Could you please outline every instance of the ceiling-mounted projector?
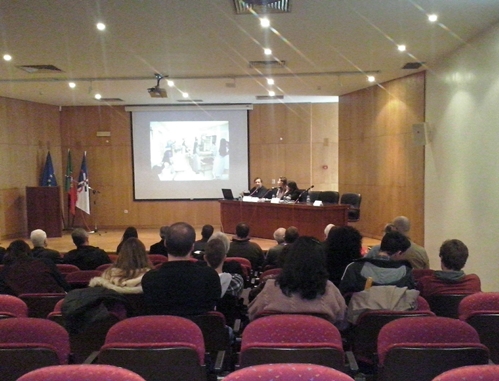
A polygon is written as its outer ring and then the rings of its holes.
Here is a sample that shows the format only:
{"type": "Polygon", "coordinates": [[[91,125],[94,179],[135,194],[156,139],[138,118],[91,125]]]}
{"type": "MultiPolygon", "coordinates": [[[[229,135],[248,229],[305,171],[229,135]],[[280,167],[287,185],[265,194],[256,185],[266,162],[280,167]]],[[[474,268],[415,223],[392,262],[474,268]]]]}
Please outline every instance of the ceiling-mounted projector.
{"type": "Polygon", "coordinates": [[[167,94],[166,89],[160,87],[160,80],[164,78],[163,76],[159,74],[155,74],[155,78],[157,79],[157,83],[156,86],[147,89],[148,92],[151,97],[156,98],[167,98],[167,94]]]}

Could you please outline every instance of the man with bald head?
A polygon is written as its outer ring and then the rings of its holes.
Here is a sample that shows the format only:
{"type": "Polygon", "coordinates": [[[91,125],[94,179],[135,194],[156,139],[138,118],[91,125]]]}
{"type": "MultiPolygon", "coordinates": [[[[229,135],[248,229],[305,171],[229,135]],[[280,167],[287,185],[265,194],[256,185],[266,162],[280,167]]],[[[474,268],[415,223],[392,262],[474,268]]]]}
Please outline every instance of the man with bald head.
{"type": "MultiPolygon", "coordinates": [[[[409,238],[409,234],[411,226],[410,221],[406,216],[397,216],[389,226],[391,231],[396,231],[401,233],[409,239],[411,244],[409,248],[397,258],[400,260],[405,260],[409,262],[413,269],[429,269],[429,259],[426,251],[423,247],[416,244],[409,238]]],[[[375,257],[379,251],[379,245],[377,245],[372,247],[366,257],[371,258],[375,257]]]]}

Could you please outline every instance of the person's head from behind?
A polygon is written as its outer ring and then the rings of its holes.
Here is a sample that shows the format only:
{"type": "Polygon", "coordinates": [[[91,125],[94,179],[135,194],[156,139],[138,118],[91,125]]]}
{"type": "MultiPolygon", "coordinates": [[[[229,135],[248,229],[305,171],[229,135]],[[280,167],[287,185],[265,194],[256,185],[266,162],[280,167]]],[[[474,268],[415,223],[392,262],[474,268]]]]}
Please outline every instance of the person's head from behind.
{"type": "Polygon", "coordinates": [[[297,239],[289,248],[283,268],[276,281],[284,294],[289,296],[294,293],[299,293],[302,298],[311,300],[325,293],[328,276],[323,248],[321,243],[312,237],[302,236],[297,239]]]}
{"type": "Polygon", "coordinates": [[[124,241],[119,253],[116,263],[115,267],[119,268],[123,270],[133,272],[142,269],[147,268],[151,269],[153,266],[148,257],[145,246],[139,239],[134,237],[131,237],[124,241]]]}
{"type": "Polygon", "coordinates": [[[395,227],[396,231],[397,231],[407,236],[409,232],[411,227],[410,222],[408,218],[404,216],[398,216],[392,221],[392,225],[395,227]]]}
{"type": "Polygon", "coordinates": [[[291,226],[286,229],[284,237],[284,241],[288,244],[292,244],[293,243],[297,240],[299,236],[299,232],[297,228],[295,226],[291,226]]]}
{"type": "Polygon", "coordinates": [[[330,260],[336,264],[344,266],[361,257],[362,243],[362,236],[358,230],[351,226],[334,226],[329,231],[325,244],[326,249],[325,250],[327,255],[330,256],[330,260]]]}
{"type": "Polygon", "coordinates": [[[240,222],[236,227],[236,236],[242,239],[248,238],[250,230],[249,225],[243,222],[240,222]]]}
{"type": "Polygon", "coordinates": [[[286,229],[282,227],[276,229],[273,235],[275,241],[279,244],[283,243],[285,239],[285,235],[286,229]]]}
{"type": "Polygon", "coordinates": [[[210,267],[216,269],[222,266],[226,256],[225,245],[221,239],[216,238],[209,240],[205,248],[204,258],[210,267]]]}
{"type": "Polygon", "coordinates": [[[397,231],[393,232],[389,232],[384,235],[381,241],[380,252],[383,252],[389,255],[392,259],[396,259],[398,255],[403,253],[411,246],[409,239],[403,234],[397,231]]]}
{"type": "Polygon", "coordinates": [[[130,238],[138,238],[138,232],[136,228],[134,227],[127,227],[124,232],[124,233],[122,237],[122,241],[125,241],[130,238]]]}
{"type": "Polygon", "coordinates": [[[193,245],[195,241],[195,232],[194,228],[190,225],[181,221],[170,226],[167,235],[165,239],[165,245],[168,251],[168,254],[174,257],[185,257],[192,251],[193,245]]]}
{"type": "Polygon", "coordinates": [[[164,240],[166,237],[169,227],[170,226],[165,225],[163,226],[161,226],[159,232],[160,238],[164,240]]]}
{"type": "Polygon", "coordinates": [[[207,224],[202,227],[201,234],[203,240],[207,241],[212,235],[214,231],[214,227],[211,225],[207,224]]]}
{"type": "Polygon", "coordinates": [[[34,247],[45,247],[46,245],[47,236],[46,232],[40,229],[37,229],[32,231],[30,235],[30,239],[34,247]]]}
{"type": "Polygon", "coordinates": [[[74,229],[71,235],[74,243],[76,247],[79,247],[88,244],[88,239],[89,237],[88,232],[81,228],[77,228],[75,229],[74,229]]]}
{"type": "Polygon", "coordinates": [[[3,263],[7,265],[18,261],[29,258],[31,255],[31,250],[28,244],[23,240],[15,240],[10,243],[6,250],[6,253],[3,259],[3,263]]]}
{"type": "Polygon", "coordinates": [[[442,270],[447,270],[460,271],[465,265],[469,255],[468,249],[466,245],[461,241],[457,239],[451,239],[443,242],[440,248],[439,252],[439,256],[441,260],[441,264],[442,270]]]}
{"type": "Polygon", "coordinates": [[[230,248],[230,241],[226,234],[222,232],[214,232],[216,233],[212,234],[208,241],[208,242],[214,239],[217,239],[223,242],[224,246],[224,253],[227,254],[230,248]]]}

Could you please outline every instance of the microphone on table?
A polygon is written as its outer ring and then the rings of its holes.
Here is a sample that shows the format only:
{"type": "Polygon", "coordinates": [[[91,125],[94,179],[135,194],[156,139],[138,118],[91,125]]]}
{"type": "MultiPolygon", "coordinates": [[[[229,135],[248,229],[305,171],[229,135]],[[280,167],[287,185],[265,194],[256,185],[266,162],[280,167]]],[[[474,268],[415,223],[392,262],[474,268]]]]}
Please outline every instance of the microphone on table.
{"type": "Polygon", "coordinates": [[[275,188],[276,187],[271,187],[273,188],[268,189],[266,193],[264,194],[262,198],[265,198],[269,192],[273,191],[275,188]]]}
{"type": "Polygon", "coordinates": [[[254,192],[252,192],[248,195],[251,196],[257,192],[259,188],[255,188],[253,191],[254,192]]]}
{"type": "Polygon", "coordinates": [[[298,203],[302,195],[309,192],[313,187],[314,189],[314,185],[311,185],[309,188],[301,192],[298,197],[295,201],[295,203],[298,203]]]}

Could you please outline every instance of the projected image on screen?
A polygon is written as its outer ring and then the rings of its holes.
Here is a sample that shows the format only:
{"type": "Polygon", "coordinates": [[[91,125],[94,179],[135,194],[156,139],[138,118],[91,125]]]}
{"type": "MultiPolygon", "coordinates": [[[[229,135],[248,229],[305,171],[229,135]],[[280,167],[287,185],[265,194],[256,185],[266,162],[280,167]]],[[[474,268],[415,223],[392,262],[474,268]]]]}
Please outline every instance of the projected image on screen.
{"type": "Polygon", "coordinates": [[[160,181],[204,181],[218,179],[229,180],[229,121],[187,121],[162,122],[152,121],[150,125],[151,169],[157,174],[160,181]]]}

